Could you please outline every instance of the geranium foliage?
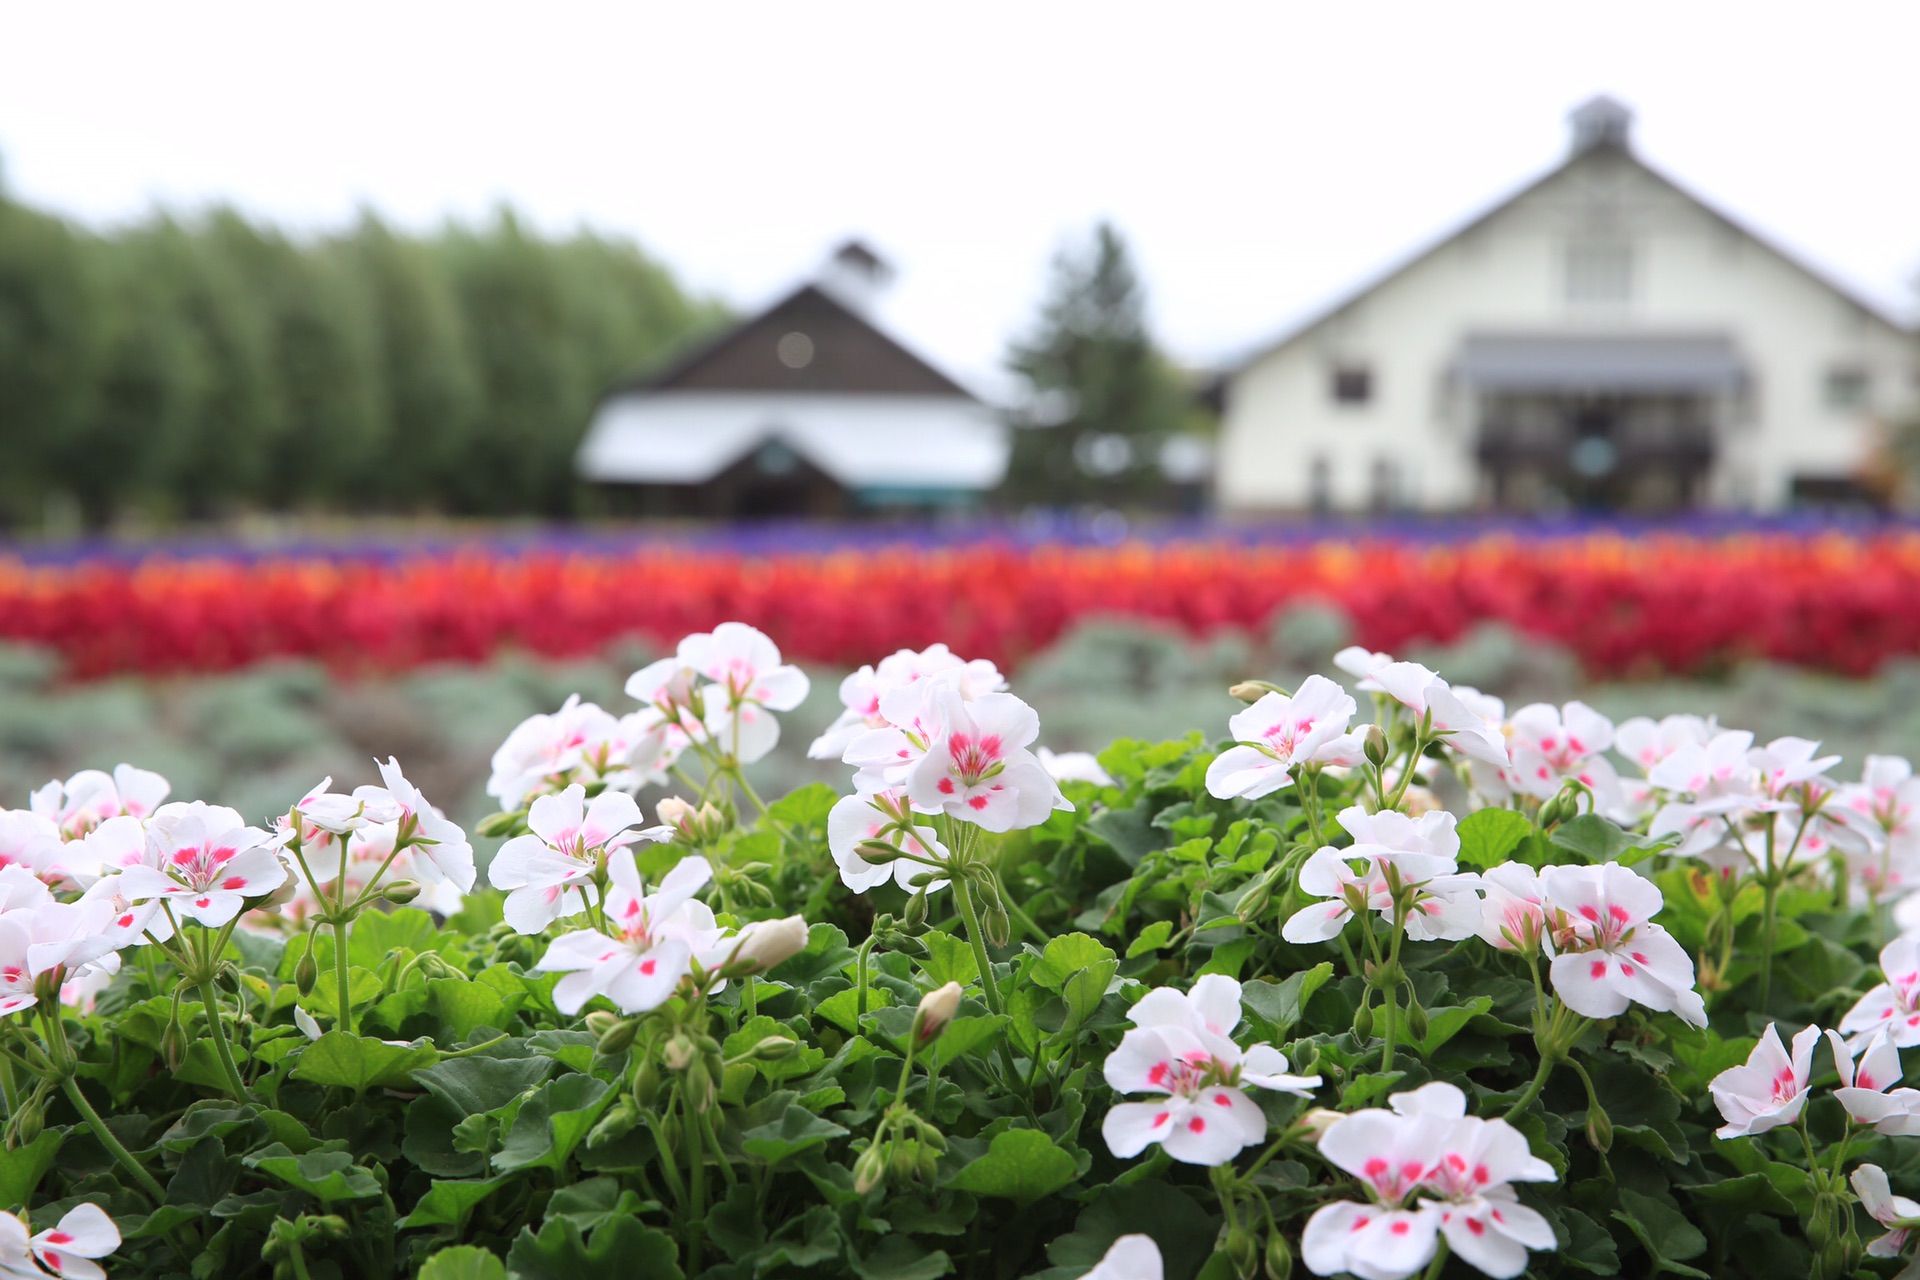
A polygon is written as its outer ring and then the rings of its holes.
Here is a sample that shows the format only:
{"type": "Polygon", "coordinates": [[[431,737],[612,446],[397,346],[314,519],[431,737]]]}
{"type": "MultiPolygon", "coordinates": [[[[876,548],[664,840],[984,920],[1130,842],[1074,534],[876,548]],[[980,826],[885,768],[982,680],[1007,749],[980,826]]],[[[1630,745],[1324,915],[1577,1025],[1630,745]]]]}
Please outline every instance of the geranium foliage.
{"type": "Polygon", "coordinates": [[[1578,703],[1508,709],[1423,667],[1356,649],[1293,691],[1250,680],[1222,741],[1117,742],[1093,759],[1044,752],[1041,725],[991,665],[935,649],[897,653],[847,679],[842,716],[809,749],[848,766],[848,785],[761,798],[745,767],[775,750],[807,681],[758,630],[729,623],[633,676],[621,714],[574,701],[519,728],[496,754],[488,834],[509,837],[482,873],[469,842],[390,761],[350,791],[322,782],[270,819],[173,798],[161,775],[129,766],[55,782],[0,817],[1,1273],[76,1276],[479,1277],[1101,1277],[1698,1275],[1772,1277],[1890,1275],[1906,1264],[1920,1178],[1920,1091],[1902,1085],[1902,1051],[1920,1044],[1920,961],[1903,898],[1920,869],[1919,787],[1901,762],[1875,757],[1854,783],[1810,741],[1766,742],[1696,718],[1611,724],[1578,703]],[[671,793],[647,815],[630,796],[651,785],[671,793]]]}

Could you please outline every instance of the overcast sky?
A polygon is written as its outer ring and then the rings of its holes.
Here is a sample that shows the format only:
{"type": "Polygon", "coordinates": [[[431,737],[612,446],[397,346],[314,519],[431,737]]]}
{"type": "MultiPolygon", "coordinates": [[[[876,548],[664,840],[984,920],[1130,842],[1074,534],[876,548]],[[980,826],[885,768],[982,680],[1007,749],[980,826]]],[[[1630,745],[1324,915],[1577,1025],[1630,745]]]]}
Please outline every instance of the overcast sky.
{"type": "Polygon", "coordinates": [[[1913,92],[1920,3],[1476,3],[1175,3],[595,4],[361,3],[212,5],[9,4],[0,19],[0,158],[11,194],[100,224],[221,199],[299,229],[338,226],[364,203],[411,227],[483,215],[504,200],[553,231],[585,223],[634,236],[696,288],[749,308],[804,274],[841,235],[863,233],[901,268],[885,313],[916,345],[980,382],[1036,306],[1053,249],[1104,216],[1118,223],[1137,250],[1161,340],[1187,361],[1215,363],[1267,337],[1557,162],[1565,147],[1565,112],[1596,91],[1612,92],[1637,110],[1637,144],[1653,163],[1888,307],[1910,314],[1920,262],[1920,95],[1913,92]]]}

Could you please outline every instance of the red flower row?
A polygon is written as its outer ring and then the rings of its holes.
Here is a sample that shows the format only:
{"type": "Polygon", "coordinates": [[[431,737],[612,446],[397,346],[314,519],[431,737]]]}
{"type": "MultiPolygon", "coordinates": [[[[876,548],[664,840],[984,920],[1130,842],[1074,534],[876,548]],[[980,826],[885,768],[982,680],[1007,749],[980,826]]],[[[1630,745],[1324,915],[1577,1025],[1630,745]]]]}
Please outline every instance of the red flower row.
{"type": "Polygon", "coordinates": [[[1503,536],[1446,546],[1369,541],[1262,547],[1210,542],[1104,548],[1000,545],[844,551],[752,557],[732,552],[656,547],[621,553],[490,553],[484,548],[382,564],[297,558],[250,563],[216,559],[32,567],[0,559],[0,638],[45,645],[62,654],[71,676],[225,670],[280,656],[312,657],[346,670],[392,670],[435,661],[478,661],[507,646],[555,657],[590,653],[617,636],[639,634],[663,643],[734,617],[764,629],[796,660],[852,665],[943,639],[959,652],[1014,665],[1083,619],[1110,615],[1163,621],[1197,635],[1228,626],[1257,628],[1285,604],[1319,599],[1351,615],[1359,642],[1377,650],[1452,639],[1479,620],[1494,619],[1572,649],[1594,675],[1696,671],[1751,657],[1864,675],[1892,656],[1920,653],[1920,533],[1901,531],[1868,536],[1754,533],[1722,538],[1596,534],[1526,542],[1503,536]]]}

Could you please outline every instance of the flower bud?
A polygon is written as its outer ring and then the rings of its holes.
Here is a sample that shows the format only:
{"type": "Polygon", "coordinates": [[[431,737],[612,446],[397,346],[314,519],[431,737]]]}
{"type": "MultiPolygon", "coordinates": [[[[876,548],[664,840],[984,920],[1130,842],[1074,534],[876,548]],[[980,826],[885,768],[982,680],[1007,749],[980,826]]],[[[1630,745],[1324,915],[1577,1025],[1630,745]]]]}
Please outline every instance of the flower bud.
{"type": "MultiPolygon", "coordinates": [[[[163,1034],[161,1049],[162,1058],[170,1072],[177,1072],[184,1063],[187,1050],[187,1043],[185,1034],[176,1015],[168,1024],[163,1034]]],[[[210,1016],[218,1016],[217,1012],[210,1016]]]]}
{"type": "Polygon", "coordinates": [[[31,1144],[40,1134],[44,1126],[43,1112],[37,1097],[17,1111],[7,1129],[6,1136],[8,1149],[31,1144]]]}
{"type": "Polygon", "coordinates": [[[916,1048],[923,1047],[938,1039],[953,1019],[962,996],[962,989],[957,982],[951,981],[922,996],[919,1003],[913,1025],[913,1037],[916,1048]]]}
{"type": "Polygon", "coordinates": [[[1354,1034],[1363,1042],[1371,1039],[1373,1034],[1374,1016],[1369,1005],[1363,1001],[1356,1010],[1353,1023],[1354,1034]]]}
{"type": "Polygon", "coordinates": [[[633,1090],[634,1103],[643,1108],[652,1108],[658,1099],[661,1082],[659,1064],[649,1057],[641,1066],[636,1075],[633,1090]]]}
{"type": "Polygon", "coordinates": [[[1315,1143],[1336,1123],[1345,1118],[1343,1113],[1327,1108],[1312,1108],[1296,1122],[1315,1143]]]}
{"type": "Polygon", "coordinates": [[[887,1163],[884,1145],[876,1142],[868,1147],[858,1158],[854,1167],[854,1190],[863,1196],[885,1181],[887,1163]]]}
{"type": "Polygon", "coordinates": [[[309,939],[309,948],[301,957],[296,966],[294,977],[297,992],[303,996],[310,994],[316,985],[318,977],[318,967],[311,950],[311,939],[309,939]]]}
{"type": "Polygon", "coordinates": [[[1268,1280],[1290,1280],[1293,1269],[1293,1255],[1291,1249],[1283,1235],[1275,1231],[1269,1236],[1265,1252],[1264,1267],[1268,1280]]]}
{"type": "Polygon", "coordinates": [[[1226,1251],[1233,1260],[1240,1275],[1250,1275],[1258,1256],[1258,1247],[1253,1234],[1244,1227],[1236,1226],[1227,1233],[1225,1244],[1226,1251]]]}
{"type": "Polygon", "coordinates": [[[684,1098],[688,1106],[696,1113],[704,1113],[712,1107],[716,1094],[715,1078],[706,1058],[702,1057],[695,1060],[688,1069],[683,1080],[684,1098]]]}
{"type": "Polygon", "coordinates": [[[754,1059],[771,1062],[784,1060],[795,1056],[801,1047],[795,1039],[783,1036],[768,1036],[756,1043],[749,1052],[754,1059]]]}
{"type": "Polygon", "coordinates": [[[637,1126],[640,1114],[631,1099],[622,1096],[590,1131],[586,1139],[586,1146],[590,1149],[598,1149],[623,1137],[637,1126]]]}
{"type": "Polygon", "coordinates": [[[667,1042],[663,1052],[664,1061],[669,1070],[678,1071],[686,1071],[700,1053],[693,1039],[683,1031],[676,1034],[667,1042]]]}
{"type": "Polygon", "coordinates": [[[903,921],[908,928],[918,930],[925,926],[928,911],[927,894],[923,891],[912,895],[905,908],[903,921]]]}
{"type": "Polygon", "coordinates": [[[656,805],[656,815],[660,824],[672,828],[677,835],[688,840],[697,840],[696,826],[699,813],[692,804],[679,797],[666,797],[656,805]]]}
{"type": "MultiPolygon", "coordinates": [[[[980,913],[983,931],[987,942],[996,947],[1005,947],[1010,939],[1010,919],[1006,907],[996,898],[984,905],[980,913]]],[[[990,980],[990,975],[983,975],[983,980],[990,980]]]]}
{"type": "Polygon", "coordinates": [[[387,901],[395,905],[405,905],[415,900],[421,892],[421,886],[415,881],[402,879],[391,883],[383,888],[381,896],[387,901]]]}
{"type": "Polygon", "coordinates": [[[1588,1109],[1586,1128],[1587,1140],[1594,1149],[1603,1155],[1609,1151],[1613,1141],[1613,1127],[1603,1108],[1593,1102],[1588,1109]]]}
{"type": "Polygon", "coordinates": [[[737,966],[744,966],[749,974],[769,971],[806,948],[809,934],[808,924],[801,916],[793,915],[776,920],[750,923],[741,930],[730,963],[737,966]]]}
{"type": "Polygon", "coordinates": [[[1385,733],[1381,726],[1374,724],[1367,727],[1363,740],[1364,753],[1367,760],[1377,767],[1383,766],[1389,758],[1389,743],[1385,733]]]}
{"type": "Polygon", "coordinates": [[[615,1019],[610,1026],[599,1032],[596,1044],[596,1051],[602,1055],[611,1056],[627,1050],[634,1042],[638,1027],[637,1021],[629,1019],[615,1019]]]}
{"type": "Polygon", "coordinates": [[[1428,1032],[1429,1024],[1428,1014],[1416,998],[1410,1002],[1407,1012],[1407,1023],[1409,1034],[1413,1040],[1424,1040],[1428,1032]]]}
{"type": "Polygon", "coordinates": [[[901,849],[887,842],[876,840],[866,840],[857,845],[855,851],[862,859],[871,864],[880,865],[890,863],[898,859],[902,853],[901,849]]]}
{"type": "Polygon", "coordinates": [[[1229,694],[1236,699],[1249,704],[1256,703],[1268,693],[1277,693],[1287,697],[1286,690],[1270,682],[1261,680],[1248,680],[1232,685],[1229,689],[1229,694]]]}
{"type": "Polygon", "coordinates": [[[511,836],[524,824],[528,811],[522,810],[502,812],[486,815],[474,825],[474,834],[485,837],[511,836]]]}

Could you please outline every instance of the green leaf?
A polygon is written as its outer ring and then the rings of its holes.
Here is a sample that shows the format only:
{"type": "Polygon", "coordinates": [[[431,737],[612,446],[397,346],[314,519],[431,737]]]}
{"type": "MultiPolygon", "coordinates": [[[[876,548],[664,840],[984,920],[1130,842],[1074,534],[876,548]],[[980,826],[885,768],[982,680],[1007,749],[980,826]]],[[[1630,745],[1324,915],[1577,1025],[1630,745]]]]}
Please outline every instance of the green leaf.
{"type": "Polygon", "coordinates": [[[841,798],[834,788],[823,783],[813,783],[800,787],[768,805],[767,816],[775,822],[798,828],[813,829],[824,828],[829,813],[836,802],[841,798]]]}
{"type": "Polygon", "coordinates": [[[963,988],[975,981],[978,975],[978,964],[970,943],[938,930],[931,930],[919,936],[929,953],[922,967],[928,979],[936,987],[951,981],[959,983],[963,988]]]}
{"type": "Polygon", "coordinates": [[[615,1096],[607,1083],[588,1075],[572,1073],[547,1084],[523,1103],[499,1152],[493,1157],[492,1167],[501,1173],[530,1168],[561,1169],[615,1096]]]}
{"type": "Polygon", "coordinates": [[[1460,821],[1457,828],[1460,844],[1459,863],[1464,866],[1488,870],[1509,861],[1517,847],[1533,832],[1533,823],[1527,818],[1514,810],[1489,807],[1475,811],[1460,821]]]}
{"type": "Polygon", "coordinates": [[[1068,1185],[1076,1176],[1076,1161],[1044,1134],[1034,1130],[1007,1130],[995,1136],[986,1154],[966,1165],[947,1184],[955,1189],[1029,1203],[1068,1185]]]}
{"type": "Polygon", "coordinates": [[[509,1269],[516,1280],[631,1280],[641,1276],[649,1280],[682,1280],[678,1247],[666,1233],[627,1217],[609,1220],[594,1230],[588,1242],[577,1223],[565,1216],[547,1219],[537,1236],[528,1228],[523,1228],[508,1254],[509,1269]]]}
{"type": "Polygon", "coordinates": [[[326,1205],[376,1198],[382,1194],[382,1186],[372,1173],[354,1165],[352,1155],[343,1151],[328,1151],[296,1156],[289,1154],[256,1156],[245,1161],[247,1165],[319,1200],[326,1205]]]}
{"type": "Polygon", "coordinates": [[[495,1255],[477,1246],[463,1245],[442,1250],[430,1256],[418,1274],[418,1280],[506,1280],[507,1272],[504,1263],[495,1255]]]}
{"type": "MultiPolygon", "coordinates": [[[[858,990],[850,988],[827,998],[814,1006],[813,1013],[850,1033],[858,1032],[858,990]]],[[[892,992],[883,987],[869,986],[867,993],[867,1010],[869,1014],[893,1004],[892,992]]]]}
{"type": "Polygon", "coordinates": [[[439,1053],[431,1044],[399,1047],[374,1038],[356,1036],[344,1031],[331,1030],[302,1051],[292,1071],[293,1077],[322,1085],[344,1087],[362,1092],[371,1087],[406,1087],[412,1083],[412,1072],[437,1062],[439,1053]]]}
{"type": "Polygon", "coordinates": [[[981,1015],[955,1018],[934,1044],[937,1066],[944,1068],[960,1058],[990,1045],[1010,1024],[1011,1019],[1005,1015],[981,1015]]]}
{"type": "Polygon", "coordinates": [[[1117,965],[1117,957],[1112,950],[1091,936],[1083,933],[1070,933],[1050,939],[1038,961],[1029,968],[1028,974],[1035,983],[1051,991],[1059,992],[1069,978],[1083,970],[1107,964],[1117,965]]]}
{"type": "Polygon", "coordinates": [[[860,1280],[935,1280],[953,1270],[950,1258],[944,1251],[930,1250],[903,1236],[893,1235],[886,1238],[863,1258],[855,1256],[851,1261],[852,1270],[860,1280]]]}
{"type": "Polygon", "coordinates": [[[633,1217],[660,1209],[657,1202],[643,1201],[637,1193],[621,1186],[616,1178],[603,1175],[557,1189],[548,1202],[545,1213],[546,1218],[564,1217],[570,1219],[585,1232],[590,1232],[611,1219],[633,1217]]]}
{"type": "Polygon", "coordinates": [[[1798,1219],[1799,1210],[1774,1184],[1773,1180],[1764,1172],[1754,1172],[1688,1188],[1689,1195],[1697,1199],[1747,1212],[1757,1212],[1798,1219]]]}
{"type": "Polygon", "coordinates": [[[53,1163],[65,1136],[62,1130],[47,1127],[30,1143],[8,1150],[0,1151],[0,1209],[22,1209],[32,1206],[39,1183],[53,1163]]]}
{"type": "Polygon", "coordinates": [[[1588,863],[1617,862],[1625,867],[1651,857],[1676,843],[1674,837],[1654,840],[1625,831],[1612,821],[1595,814],[1584,814],[1555,828],[1548,836],[1549,844],[1575,854],[1588,863]]]}
{"type": "Polygon", "coordinates": [[[441,950],[457,942],[459,936],[442,931],[429,912],[413,907],[404,907],[388,911],[367,911],[360,915],[349,933],[347,951],[350,963],[376,973],[383,971],[389,952],[401,950],[417,953],[441,950]]]}
{"type": "Polygon", "coordinates": [[[415,1071],[413,1079],[420,1085],[447,1103],[462,1117],[493,1112],[543,1082],[556,1064],[550,1057],[500,1058],[474,1056],[446,1060],[415,1071]]]}
{"type": "Polygon", "coordinates": [[[1292,1028],[1301,1021],[1306,1007],[1315,992],[1333,977],[1334,967],[1331,962],[1321,962],[1310,969],[1294,973],[1279,983],[1262,980],[1247,982],[1242,989],[1242,1001],[1250,1011],[1273,1027],[1277,1038],[1284,1038],[1292,1028]]]}
{"type": "Polygon", "coordinates": [[[1383,1073],[1367,1073],[1354,1076],[1343,1088],[1340,1101],[1340,1110],[1350,1110],[1362,1106],[1383,1095],[1406,1074],[1403,1070],[1383,1073]]]}
{"type": "Polygon", "coordinates": [[[1153,922],[1147,925],[1129,946],[1125,958],[1130,959],[1164,948],[1172,938],[1173,926],[1171,922],[1162,920],[1153,922]]]}
{"type": "Polygon", "coordinates": [[[847,1129],[812,1113],[799,1105],[790,1105],[779,1120],[746,1130],[742,1136],[742,1148],[746,1153],[773,1165],[784,1159],[847,1134],[847,1129]]]}
{"type": "Polygon", "coordinates": [[[1119,1236],[1139,1233],[1151,1236],[1161,1252],[1167,1276],[1191,1275],[1211,1253],[1219,1230],[1214,1220],[1188,1196],[1169,1192],[1163,1184],[1147,1185],[1109,1185],[1094,1202],[1080,1212],[1072,1232],[1055,1237],[1047,1246],[1048,1259],[1057,1267],[1086,1271],[1096,1265],[1119,1236]]]}
{"type": "Polygon", "coordinates": [[[416,1203],[412,1211],[397,1224],[398,1228],[405,1229],[445,1225],[463,1231],[474,1209],[496,1190],[510,1180],[502,1177],[482,1180],[449,1180],[435,1181],[426,1193],[416,1203]]]}
{"type": "Polygon", "coordinates": [[[1613,1212],[1612,1217],[1626,1226],[1638,1238],[1658,1267],[1675,1274],[1710,1280],[1709,1273],[1684,1265],[1684,1260],[1698,1256],[1707,1249],[1707,1238],[1675,1208],[1659,1200],[1627,1188],[1621,1188],[1618,1194],[1622,1208],[1613,1212]]]}
{"type": "Polygon", "coordinates": [[[1486,996],[1476,996],[1467,1005],[1436,1007],[1428,1010],[1428,1031],[1416,1044],[1422,1057],[1430,1057],[1435,1051],[1461,1032],[1473,1018],[1487,1012],[1492,1007],[1492,1000],[1486,996]]]}

